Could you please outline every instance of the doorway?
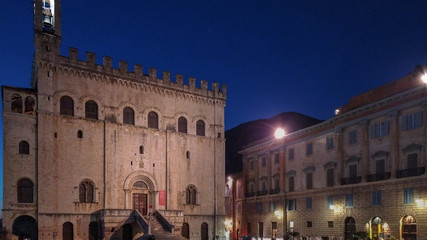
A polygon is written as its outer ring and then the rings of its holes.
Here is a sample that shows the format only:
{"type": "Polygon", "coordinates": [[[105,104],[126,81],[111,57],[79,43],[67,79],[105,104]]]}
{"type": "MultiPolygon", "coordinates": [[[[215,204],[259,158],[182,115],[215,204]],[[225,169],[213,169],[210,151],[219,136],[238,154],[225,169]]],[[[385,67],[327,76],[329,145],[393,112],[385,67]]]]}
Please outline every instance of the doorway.
{"type": "Polygon", "coordinates": [[[353,234],[357,233],[356,232],[356,228],[355,219],[352,217],[347,217],[345,220],[345,240],[352,240],[353,238],[353,234]]]}
{"type": "Polygon", "coordinates": [[[145,215],[147,215],[147,201],[148,195],[143,193],[133,193],[133,209],[138,210],[140,214],[145,215]]]}
{"type": "Polygon", "coordinates": [[[384,238],[384,235],[383,222],[382,218],[381,218],[377,216],[371,219],[371,229],[370,227],[371,233],[371,239],[374,240],[378,240],[384,238]]]}
{"type": "Polygon", "coordinates": [[[416,220],[413,216],[409,215],[407,215],[402,219],[401,228],[402,233],[401,234],[403,240],[416,240],[417,238],[417,229],[416,220]]]}

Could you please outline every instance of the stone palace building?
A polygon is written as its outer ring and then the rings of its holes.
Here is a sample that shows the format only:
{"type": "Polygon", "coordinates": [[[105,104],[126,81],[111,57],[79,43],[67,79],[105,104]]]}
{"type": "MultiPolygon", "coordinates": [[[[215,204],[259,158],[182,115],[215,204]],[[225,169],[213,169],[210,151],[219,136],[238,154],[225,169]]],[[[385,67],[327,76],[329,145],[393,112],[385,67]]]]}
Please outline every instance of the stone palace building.
{"type": "Polygon", "coordinates": [[[214,83],[210,86],[203,79],[199,87],[194,78],[188,78],[189,84],[183,84],[183,76],[178,73],[173,81],[169,72],[163,72],[163,78],[158,78],[156,69],[150,67],[145,74],[141,65],[135,64],[133,71],[128,71],[127,61],[119,61],[119,68],[114,68],[110,57],[103,57],[103,64],[95,63],[95,53],[87,52],[85,60],[78,59],[78,49],[69,48],[69,56],[60,56],[61,32],[61,0],[34,0],[34,39],[35,49],[31,89],[2,86],[4,145],[4,191],[3,228],[7,239],[136,239],[147,233],[158,235],[157,239],[213,239],[217,236],[224,237],[224,178],[225,168],[224,109],[226,101],[226,86],[214,83]]]}
{"type": "Polygon", "coordinates": [[[427,98],[426,67],[417,66],[409,75],[351,98],[348,104],[336,110],[335,116],[321,123],[290,133],[279,139],[271,137],[257,141],[247,146],[240,152],[243,156],[243,171],[228,177],[226,188],[227,229],[234,238],[244,235],[256,236],[262,239],[281,239],[294,237],[300,239],[341,239],[350,240],[357,236],[368,237],[373,240],[388,239],[418,240],[427,238],[427,175],[425,170],[427,163],[426,149],[427,143],[427,98]]]}

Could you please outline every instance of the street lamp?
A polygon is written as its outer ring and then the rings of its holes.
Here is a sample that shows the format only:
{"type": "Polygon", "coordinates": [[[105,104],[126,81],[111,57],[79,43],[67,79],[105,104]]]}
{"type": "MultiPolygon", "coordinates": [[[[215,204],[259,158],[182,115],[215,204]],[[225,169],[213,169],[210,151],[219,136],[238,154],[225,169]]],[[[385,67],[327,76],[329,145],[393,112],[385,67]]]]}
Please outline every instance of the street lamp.
{"type": "Polygon", "coordinates": [[[421,78],[421,79],[423,82],[423,83],[427,84],[427,74],[423,74],[421,78]]]}
{"type": "Polygon", "coordinates": [[[282,128],[277,128],[274,133],[274,135],[276,139],[280,139],[284,137],[285,135],[286,134],[284,129],[282,128]]]}

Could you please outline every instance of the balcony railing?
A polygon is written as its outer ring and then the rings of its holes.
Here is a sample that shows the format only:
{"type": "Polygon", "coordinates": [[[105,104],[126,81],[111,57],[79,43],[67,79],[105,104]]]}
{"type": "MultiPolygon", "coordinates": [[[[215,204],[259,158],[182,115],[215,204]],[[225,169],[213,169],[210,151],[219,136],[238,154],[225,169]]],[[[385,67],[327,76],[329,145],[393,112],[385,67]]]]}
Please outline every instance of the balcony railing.
{"type": "Polygon", "coordinates": [[[257,196],[263,196],[268,194],[268,191],[266,190],[262,191],[258,191],[257,196]]]}
{"type": "Polygon", "coordinates": [[[280,189],[278,188],[276,189],[270,189],[270,194],[278,194],[280,191],[280,189]]]}
{"type": "Polygon", "coordinates": [[[342,178],[341,181],[341,185],[356,184],[361,182],[362,178],[361,176],[356,176],[358,177],[354,177],[342,178]]]}
{"type": "Polygon", "coordinates": [[[401,178],[417,176],[421,175],[425,173],[425,167],[420,167],[416,168],[413,168],[401,170],[397,170],[397,174],[396,175],[397,178],[401,178]]]}
{"type": "Polygon", "coordinates": [[[366,181],[369,182],[385,180],[390,178],[391,174],[390,172],[385,172],[383,173],[373,174],[367,175],[366,181]]]}
{"type": "Polygon", "coordinates": [[[247,192],[245,195],[246,198],[253,197],[255,196],[255,192],[247,192]]]}

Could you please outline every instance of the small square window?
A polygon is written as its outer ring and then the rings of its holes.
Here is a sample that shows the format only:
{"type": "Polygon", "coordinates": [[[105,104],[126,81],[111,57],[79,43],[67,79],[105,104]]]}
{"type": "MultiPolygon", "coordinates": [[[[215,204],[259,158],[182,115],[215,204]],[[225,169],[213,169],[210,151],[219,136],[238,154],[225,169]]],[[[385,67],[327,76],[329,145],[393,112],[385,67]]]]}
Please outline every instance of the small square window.
{"type": "Polygon", "coordinates": [[[307,227],[311,228],[312,226],[312,221],[307,221],[307,227]]]}
{"type": "Polygon", "coordinates": [[[333,224],[334,226],[333,221],[328,221],[328,226],[329,228],[333,228],[333,224]]]}

